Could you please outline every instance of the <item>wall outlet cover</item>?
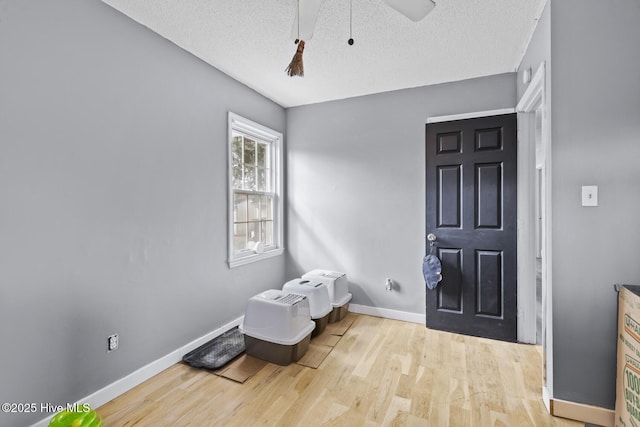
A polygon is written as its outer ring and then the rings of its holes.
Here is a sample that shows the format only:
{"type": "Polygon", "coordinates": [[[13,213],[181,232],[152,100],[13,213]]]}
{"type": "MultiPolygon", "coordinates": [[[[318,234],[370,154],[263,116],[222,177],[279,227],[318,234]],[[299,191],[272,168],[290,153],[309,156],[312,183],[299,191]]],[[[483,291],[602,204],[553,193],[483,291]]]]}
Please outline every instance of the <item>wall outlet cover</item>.
{"type": "Polygon", "coordinates": [[[117,350],[119,346],[119,338],[118,334],[114,334],[107,337],[107,351],[110,352],[117,350]]]}
{"type": "Polygon", "coordinates": [[[582,206],[598,206],[598,186],[582,186],[582,206]]]}

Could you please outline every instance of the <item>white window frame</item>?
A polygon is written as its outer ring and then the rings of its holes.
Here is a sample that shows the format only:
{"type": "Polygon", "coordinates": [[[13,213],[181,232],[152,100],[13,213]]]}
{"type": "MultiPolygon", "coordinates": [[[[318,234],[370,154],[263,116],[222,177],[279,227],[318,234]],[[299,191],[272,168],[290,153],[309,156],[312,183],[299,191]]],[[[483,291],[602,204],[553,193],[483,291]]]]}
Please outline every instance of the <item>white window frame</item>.
{"type": "MultiPolygon", "coordinates": [[[[283,202],[282,191],[283,185],[282,181],[283,135],[279,132],[252,121],[232,112],[228,112],[228,134],[227,145],[228,157],[227,161],[228,183],[228,266],[232,268],[280,255],[284,252],[283,241],[283,202]],[[234,131],[269,143],[271,147],[271,153],[272,187],[274,200],[273,205],[273,245],[259,252],[250,250],[234,253],[233,243],[234,235],[234,199],[233,176],[232,144],[234,131]]],[[[244,189],[241,193],[248,193],[244,189]]]]}

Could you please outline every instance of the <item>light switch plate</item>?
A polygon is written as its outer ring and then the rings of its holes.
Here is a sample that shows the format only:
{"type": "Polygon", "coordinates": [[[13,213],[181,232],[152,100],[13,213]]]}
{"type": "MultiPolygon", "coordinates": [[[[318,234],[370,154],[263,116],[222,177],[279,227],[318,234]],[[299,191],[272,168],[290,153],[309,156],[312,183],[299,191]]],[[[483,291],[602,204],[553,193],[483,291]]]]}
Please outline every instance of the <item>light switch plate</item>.
{"type": "Polygon", "coordinates": [[[598,186],[582,186],[582,206],[598,206],[598,186]]]}

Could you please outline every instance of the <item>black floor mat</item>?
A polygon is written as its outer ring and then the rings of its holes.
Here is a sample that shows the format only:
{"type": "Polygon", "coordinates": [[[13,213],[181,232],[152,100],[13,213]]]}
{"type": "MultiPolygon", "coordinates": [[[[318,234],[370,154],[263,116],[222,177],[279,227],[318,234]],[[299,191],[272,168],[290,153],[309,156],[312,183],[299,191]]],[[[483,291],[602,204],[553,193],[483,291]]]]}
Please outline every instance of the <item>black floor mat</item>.
{"type": "Polygon", "coordinates": [[[245,351],[244,335],[239,331],[238,326],[234,328],[215,338],[183,356],[182,360],[186,363],[196,368],[217,369],[221,367],[245,351]]]}

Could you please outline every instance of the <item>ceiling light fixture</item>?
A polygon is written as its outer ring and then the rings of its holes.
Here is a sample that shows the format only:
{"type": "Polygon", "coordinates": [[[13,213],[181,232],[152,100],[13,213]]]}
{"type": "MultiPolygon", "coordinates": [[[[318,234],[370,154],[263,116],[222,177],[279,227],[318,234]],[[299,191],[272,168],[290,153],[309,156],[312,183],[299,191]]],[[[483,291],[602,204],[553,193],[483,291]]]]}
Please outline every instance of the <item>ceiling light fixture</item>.
{"type": "Polygon", "coordinates": [[[435,8],[436,4],[433,0],[383,0],[386,4],[408,18],[415,22],[417,22],[421,20],[435,8]]]}

